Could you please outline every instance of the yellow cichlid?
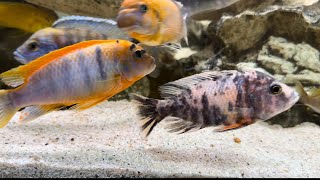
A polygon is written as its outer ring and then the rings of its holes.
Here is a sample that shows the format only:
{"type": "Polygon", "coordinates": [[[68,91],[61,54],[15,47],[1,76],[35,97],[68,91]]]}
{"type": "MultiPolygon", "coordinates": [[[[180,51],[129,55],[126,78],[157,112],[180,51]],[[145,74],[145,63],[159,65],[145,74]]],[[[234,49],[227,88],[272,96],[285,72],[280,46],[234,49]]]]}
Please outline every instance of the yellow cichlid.
{"type": "Polygon", "coordinates": [[[117,23],[118,27],[127,32],[129,36],[137,40],[143,44],[150,46],[155,46],[167,44],[175,44],[181,47],[180,40],[184,38],[187,43],[187,30],[184,16],[182,13],[182,4],[173,0],[125,0],[122,4],[119,12],[117,18],[117,23]]]}
{"type": "Polygon", "coordinates": [[[36,31],[46,27],[50,27],[54,21],[58,19],[58,17],[54,12],[47,9],[38,7],[28,4],[24,3],[6,2],[0,2],[0,26],[12,28],[15,28],[23,30],[27,32],[36,32],[36,31]]]}
{"type": "Polygon", "coordinates": [[[313,110],[318,113],[320,113],[320,89],[315,88],[310,90],[309,93],[309,94],[305,91],[302,85],[299,81],[296,81],[295,84],[296,89],[300,96],[300,100],[298,100],[307,106],[308,106],[313,110]]]}

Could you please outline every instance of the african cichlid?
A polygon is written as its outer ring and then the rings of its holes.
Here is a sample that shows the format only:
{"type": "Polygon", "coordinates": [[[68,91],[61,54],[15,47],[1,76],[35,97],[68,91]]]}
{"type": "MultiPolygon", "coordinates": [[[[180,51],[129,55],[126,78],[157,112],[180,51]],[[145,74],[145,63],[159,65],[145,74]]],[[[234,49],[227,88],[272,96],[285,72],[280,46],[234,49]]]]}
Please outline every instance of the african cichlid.
{"type": "Polygon", "coordinates": [[[305,91],[302,85],[299,81],[296,81],[295,84],[296,89],[300,96],[300,97],[299,101],[308,106],[315,111],[315,112],[320,113],[320,89],[316,88],[311,89],[309,92],[309,94],[305,91]]]}
{"type": "Polygon", "coordinates": [[[122,30],[118,28],[115,21],[108,19],[97,18],[82,16],[67,16],[59,19],[52,24],[52,27],[42,29],[36,32],[14,52],[15,59],[23,64],[25,64],[54,50],[58,49],[80,42],[88,40],[117,39],[129,40],[130,38],[122,30]]]}
{"type": "Polygon", "coordinates": [[[185,21],[185,17],[182,13],[181,8],[182,8],[182,4],[173,0],[124,0],[120,8],[120,11],[117,17],[117,21],[118,27],[122,29],[128,33],[130,37],[135,39],[144,44],[151,46],[155,46],[169,44],[167,43],[174,44],[180,46],[180,41],[183,37],[187,42],[187,30],[185,21]]]}
{"type": "Polygon", "coordinates": [[[8,85],[17,88],[9,90],[0,90],[0,127],[4,127],[19,109],[26,107],[21,113],[20,121],[24,122],[32,120],[51,111],[60,109],[67,106],[72,106],[73,109],[81,110],[89,108],[109,98],[127,88],[137,81],[153,71],[155,68],[155,61],[153,57],[146,53],[146,51],[139,46],[124,40],[94,40],[83,42],[54,51],[27,64],[0,74],[1,80],[8,85]]]}
{"type": "Polygon", "coordinates": [[[72,15],[74,16],[69,16],[63,17],[54,22],[52,25],[53,28],[66,29],[85,29],[99,33],[107,35],[109,39],[117,39],[130,40],[130,38],[125,32],[118,28],[117,23],[117,22],[111,19],[97,18],[93,17],[81,16],[76,16],[72,15]]]}
{"type": "Polygon", "coordinates": [[[183,133],[191,130],[195,130],[211,126],[221,126],[216,131],[224,131],[242,127],[248,125],[252,124],[258,120],[266,120],[288,109],[298,101],[299,97],[298,93],[292,88],[263,73],[256,71],[239,72],[239,71],[230,70],[221,72],[209,71],[194,75],[172,82],[165,84],[160,87],[161,94],[164,100],[159,100],[147,98],[137,95],[132,95],[133,100],[137,101],[139,105],[139,113],[142,118],[142,128],[147,136],[159,122],[168,117],[173,124],[169,125],[170,132],[178,132],[183,133]]]}
{"type": "Polygon", "coordinates": [[[40,30],[35,33],[27,40],[20,46],[17,49],[13,54],[15,59],[21,63],[25,64],[38,58],[52,51],[71,45],[84,41],[91,40],[107,40],[107,35],[99,33],[85,29],[60,29],[48,27],[40,30]]]}
{"type": "Polygon", "coordinates": [[[58,17],[53,11],[43,8],[32,5],[31,4],[14,2],[0,2],[0,26],[20,29],[25,31],[28,32],[36,32],[37,30],[42,29],[46,27],[50,27],[51,25],[58,17]]]}

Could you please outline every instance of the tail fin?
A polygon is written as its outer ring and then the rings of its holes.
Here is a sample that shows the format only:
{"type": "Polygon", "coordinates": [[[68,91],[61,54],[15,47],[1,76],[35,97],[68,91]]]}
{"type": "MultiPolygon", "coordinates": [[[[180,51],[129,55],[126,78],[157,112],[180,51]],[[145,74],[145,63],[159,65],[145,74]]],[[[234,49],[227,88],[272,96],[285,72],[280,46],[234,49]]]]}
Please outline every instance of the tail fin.
{"type": "Polygon", "coordinates": [[[9,90],[0,90],[0,128],[4,127],[11,119],[15,114],[18,110],[19,109],[15,108],[13,104],[12,105],[12,100],[10,98],[9,94],[9,90]]]}
{"type": "Polygon", "coordinates": [[[307,102],[309,97],[305,90],[304,89],[302,85],[299,81],[295,81],[295,88],[297,92],[298,92],[300,96],[300,100],[302,103],[306,103],[307,102]]]}
{"type": "Polygon", "coordinates": [[[139,104],[139,114],[141,117],[142,125],[141,127],[146,137],[150,134],[153,129],[163,118],[159,116],[159,114],[157,111],[157,107],[156,107],[159,100],[143,97],[143,96],[135,94],[131,94],[130,97],[139,104]]]}

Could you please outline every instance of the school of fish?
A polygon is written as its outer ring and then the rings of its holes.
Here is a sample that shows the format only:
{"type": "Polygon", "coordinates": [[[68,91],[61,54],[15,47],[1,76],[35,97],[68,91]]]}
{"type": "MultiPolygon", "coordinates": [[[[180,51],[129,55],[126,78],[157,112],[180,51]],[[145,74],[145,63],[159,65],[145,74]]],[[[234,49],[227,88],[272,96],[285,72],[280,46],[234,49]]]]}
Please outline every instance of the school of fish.
{"type": "MultiPolygon", "coordinates": [[[[83,110],[94,106],[106,100],[131,86],[131,85],[155,70],[156,66],[155,58],[157,53],[154,49],[142,48],[145,46],[156,47],[166,46],[180,48],[183,38],[188,45],[186,22],[187,13],[183,10],[183,6],[180,2],[173,0],[124,0],[115,20],[80,16],[70,16],[61,18],[57,20],[49,13],[42,15],[42,11],[35,15],[47,17],[48,21],[31,22],[34,26],[29,25],[29,20],[21,26],[16,22],[9,26],[23,29],[35,33],[19,47],[13,54],[16,60],[23,64],[25,64],[0,74],[0,79],[14,89],[0,90],[0,127],[4,127],[20,109],[19,122],[27,122],[35,119],[50,112],[66,108],[77,110],[83,110]]],[[[153,99],[134,94],[130,97],[139,105],[139,113],[141,117],[142,129],[147,137],[158,123],[165,119],[171,122],[168,127],[170,131],[183,133],[211,126],[219,127],[216,131],[225,131],[243,127],[254,123],[259,120],[267,120],[290,108],[299,100],[319,112],[318,105],[320,100],[313,95],[311,99],[299,84],[296,85],[296,90],[266,74],[256,71],[249,71],[243,72],[232,70],[226,71],[209,71],[197,74],[164,84],[160,88],[162,100],[153,99]]],[[[0,3],[0,15],[2,7],[8,7],[8,4],[0,3]]],[[[31,10],[23,10],[24,13],[31,10]]]]}

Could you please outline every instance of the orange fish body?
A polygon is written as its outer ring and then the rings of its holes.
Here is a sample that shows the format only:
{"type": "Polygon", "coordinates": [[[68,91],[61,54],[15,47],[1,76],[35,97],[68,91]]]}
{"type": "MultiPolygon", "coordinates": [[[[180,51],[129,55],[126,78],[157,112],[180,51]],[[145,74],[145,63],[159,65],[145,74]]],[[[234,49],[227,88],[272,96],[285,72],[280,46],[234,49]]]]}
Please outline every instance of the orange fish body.
{"type": "Polygon", "coordinates": [[[155,67],[154,58],[149,55],[140,47],[128,41],[122,40],[93,40],[80,43],[54,51],[27,64],[6,72],[0,75],[1,80],[12,87],[20,86],[15,89],[0,91],[0,127],[4,126],[20,108],[27,107],[22,114],[21,121],[30,121],[48,112],[72,105],[74,109],[82,110],[93,106],[109,98],[127,88],[135,82],[153,71],[155,67]]]}
{"type": "Polygon", "coordinates": [[[117,23],[119,28],[121,28],[129,34],[133,38],[139,41],[144,44],[151,46],[154,46],[171,43],[178,43],[184,37],[186,37],[186,27],[184,19],[181,10],[182,5],[172,0],[125,0],[122,4],[117,19],[117,23]]]}

